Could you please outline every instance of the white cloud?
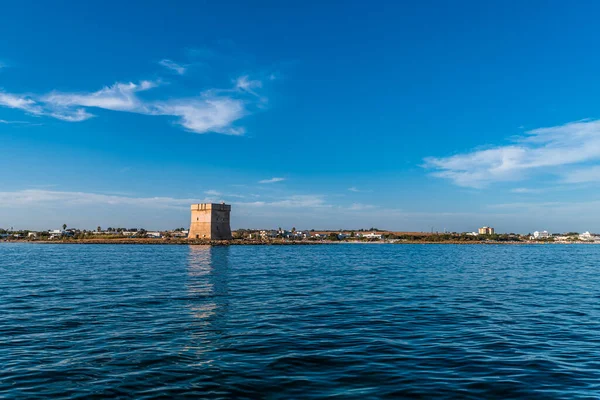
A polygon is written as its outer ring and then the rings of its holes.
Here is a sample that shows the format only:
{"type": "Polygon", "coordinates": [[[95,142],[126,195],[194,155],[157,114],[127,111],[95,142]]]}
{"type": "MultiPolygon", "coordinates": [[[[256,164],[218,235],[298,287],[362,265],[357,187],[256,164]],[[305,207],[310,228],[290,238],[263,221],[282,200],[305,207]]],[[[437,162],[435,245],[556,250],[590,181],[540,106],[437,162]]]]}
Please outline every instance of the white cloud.
{"type": "Polygon", "coordinates": [[[285,178],[279,177],[273,177],[273,178],[261,180],[257,183],[263,184],[267,184],[274,183],[278,182],[285,181],[285,178]]]}
{"type": "Polygon", "coordinates": [[[581,183],[596,182],[600,182],[600,166],[596,165],[583,168],[579,168],[568,171],[563,174],[563,182],[568,183],[581,183]]]}
{"type": "Polygon", "coordinates": [[[180,75],[186,74],[185,73],[187,69],[186,66],[181,65],[171,60],[167,59],[164,59],[159,62],[159,64],[166,68],[175,72],[180,75]]]}
{"type": "Polygon", "coordinates": [[[369,193],[373,191],[371,190],[365,190],[359,189],[356,187],[351,187],[347,189],[349,191],[357,193],[369,193]]]}
{"type": "Polygon", "coordinates": [[[87,111],[88,108],[96,108],[154,116],[176,117],[175,123],[192,132],[199,133],[212,132],[233,135],[242,135],[246,130],[233,124],[250,113],[250,108],[256,100],[250,101],[253,97],[245,93],[255,94],[252,89],[261,86],[255,81],[248,81],[246,76],[238,80],[234,89],[222,90],[210,89],[203,92],[197,97],[179,98],[165,100],[148,101],[139,97],[139,93],[159,86],[159,82],[148,81],[120,83],[105,87],[95,92],[85,93],[74,93],[54,92],[37,98],[0,92],[0,106],[18,109],[37,116],[47,116],[70,122],[83,121],[95,116],[87,111]]]}
{"type": "Polygon", "coordinates": [[[24,121],[12,121],[1,119],[0,120],[0,124],[29,124],[28,122],[24,121]]]}
{"type": "Polygon", "coordinates": [[[509,190],[513,193],[525,194],[532,193],[539,193],[543,190],[539,189],[537,189],[527,188],[519,187],[521,188],[516,188],[509,190]]]}
{"type": "Polygon", "coordinates": [[[600,120],[574,122],[559,126],[531,130],[516,139],[514,144],[469,152],[448,157],[440,158],[430,157],[425,159],[425,167],[434,170],[432,175],[452,180],[456,185],[468,187],[483,187],[495,182],[506,181],[519,181],[524,180],[537,173],[550,173],[557,174],[566,173],[565,169],[578,164],[600,161],[600,120]]]}
{"type": "Polygon", "coordinates": [[[369,210],[375,208],[376,208],[376,206],[368,204],[356,203],[354,203],[349,207],[346,209],[353,211],[358,211],[369,210]]]}
{"type": "Polygon", "coordinates": [[[320,195],[294,195],[287,198],[267,203],[268,206],[283,207],[291,208],[306,207],[331,207],[330,205],[326,204],[324,196],[320,195]]]}
{"type": "Polygon", "coordinates": [[[88,113],[85,109],[79,108],[80,109],[70,110],[55,111],[44,114],[57,119],[69,122],[80,122],[89,119],[95,115],[88,113]]]}
{"type": "Polygon", "coordinates": [[[248,76],[242,76],[238,78],[237,79],[235,83],[237,89],[247,92],[256,96],[258,96],[258,94],[253,90],[262,87],[262,82],[258,80],[250,80],[248,76]]]}
{"type": "Polygon", "coordinates": [[[0,92],[0,106],[2,106],[15,109],[19,109],[31,113],[38,114],[42,111],[37,109],[38,107],[35,101],[27,96],[21,96],[3,92],[0,92]]]}
{"type": "Polygon", "coordinates": [[[23,96],[0,92],[0,105],[8,108],[19,109],[30,114],[38,116],[48,116],[65,121],[74,122],[82,121],[93,116],[81,108],[64,109],[50,108],[46,108],[41,104],[28,96],[23,96]]]}
{"type": "Polygon", "coordinates": [[[100,204],[115,205],[133,205],[146,206],[162,208],[165,207],[172,207],[181,208],[199,201],[196,199],[178,199],[167,197],[150,197],[146,198],[111,195],[81,192],[54,191],[37,189],[28,189],[26,190],[7,192],[0,192],[0,206],[7,207],[39,204],[60,205],[64,206],[73,205],[100,204]]]}
{"type": "MultiPolygon", "coordinates": [[[[269,100],[258,92],[264,86],[261,80],[252,79],[246,74],[232,80],[231,86],[224,88],[205,88],[197,91],[197,95],[176,96],[165,94],[158,90],[151,95],[141,93],[162,86],[160,81],[143,80],[139,82],[118,82],[95,91],[76,91],[66,92],[57,90],[43,94],[16,94],[0,91],[0,107],[18,109],[32,115],[50,117],[69,122],[83,121],[93,117],[92,108],[154,116],[173,117],[173,123],[191,132],[200,133],[214,132],[231,135],[241,135],[245,133],[245,128],[236,125],[237,121],[257,110],[264,109],[269,100]]],[[[179,63],[169,59],[161,59],[158,64],[180,75],[185,74],[189,65],[179,63]]],[[[227,58],[228,63],[240,61],[234,58],[227,58]]]]}
{"type": "MultiPolygon", "coordinates": [[[[123,195],[93,193],[36,189],[26,189],[26,190],[7,192],[0,192],[0,207],[24,207],[38,205],[65,207],[72,205],[112,205],[121,207],[126,206],[135,206],[153,208],[173,208],[187,210],[190,204],[205,202],[214,202],[216,197],[245,197],[241,195],[227,195],[214,190],[209,190],[204,193],[209,197],[199,198],[147,197],[138,197],[123,195]]],[[[242,208],[272,207],[283,208],[316,208],[333,207],[327,204],[323,195],[291,195],[265,202],[251,202],[235,201],[230,203],[242,208]]]]}
{"type": "Polygon", "coordinates": [[[93,107],[116,111],[126,111],[142,113],[149,113],[148,107],[136,96],[137,92],[145,91],[157,87],[159,83],[148,81],[141,81],[138,85],[132,82],[126,83],[117,83],[111,86],[105,87],[98,91],[90,93],[61,93],[55,92],[41,98],[44,102],[60,108],[66,108],[74,106],[93,107]]]}
{"type": "Polygon", "coordinates": [[[152,113],[154,115],[176,116],[180,118],[176,122],[192,132],[201,133],[213,132],[232,135],[241,135],[245,133],[245,129],[241,127],[236,127],[232,126],[233,123],[248,114],[243,101],[235,98],[219,97],[210,97],[207,93],[204,98],[196,99],[183,99],[162,103],[155,104],[152,113]]]}

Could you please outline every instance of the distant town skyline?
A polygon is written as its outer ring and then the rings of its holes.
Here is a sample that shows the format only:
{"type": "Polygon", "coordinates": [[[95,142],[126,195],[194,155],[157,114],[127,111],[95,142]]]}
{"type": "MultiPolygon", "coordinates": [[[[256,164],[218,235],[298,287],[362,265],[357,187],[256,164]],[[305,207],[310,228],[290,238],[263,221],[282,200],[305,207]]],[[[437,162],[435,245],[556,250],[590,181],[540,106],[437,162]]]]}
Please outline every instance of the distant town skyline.
{"type": "Polygon", "coordinates": [[[600,118],[595,94],[600,90],[600,58],[593,51],[600,29],[594,18],[600,11],[598,3],[528,2],[524,4],[474,1],[401,3],[385,2],[180,2],[178,8],[156,2],[62,2],[58,4],[25,1],[4,4],[0,20],[0,34],[11,39],[0,42],[0,228],[43,230],[69,226],[87,230],[102,226],[166,229],[189,226],[189,204],[224,201],[232,205],[231,228],[356,229],[374,227],[394,231],[442,231],[470,232],[489,225],[499,232],[600,232],[600,118]]]}

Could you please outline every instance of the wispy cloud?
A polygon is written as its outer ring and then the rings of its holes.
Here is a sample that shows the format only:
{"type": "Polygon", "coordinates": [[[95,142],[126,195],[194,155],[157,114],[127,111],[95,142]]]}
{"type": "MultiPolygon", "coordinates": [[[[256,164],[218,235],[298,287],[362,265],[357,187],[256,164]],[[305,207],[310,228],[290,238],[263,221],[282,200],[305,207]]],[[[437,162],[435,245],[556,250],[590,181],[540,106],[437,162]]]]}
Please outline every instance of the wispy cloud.
{"type": "MultiPolygon", "coordinates": [[[[46,94],[17,94],[0,91],[0,106],[20,110],[33,116],[54,118],[69,122],[82,122],[95,116],[89,111],[94,108],[122,112],[126,112],[152,116],[172,117],[174,123],[191,132],[200,133],[212,132],[231,135],[241,135],[245,133],[244,127],[235,125],[239,120],[265,106],[267,100],[257,92],[264,86],[261,80],[252,79],[247,75],[242,75],[233,81],[233,86],[226,88],[207,88],[199,92],[199,95],[186,97],[161,97],[161,91],[157,90],[150,101],[143,92],[163,86],[162,80],[143,80],[139,82],[119,82],[92,92],[63,92],[56,90],[46,94]]],[[[185,74],[187,66],[165,58],[158,63],[179,74],[185,74]]]]}
{"type": "Polygon", "coordinates": [[[145,81],[137,83],[118,83],[103,88],[95,92],[85,93],[73,93],[55,92],[36,98],[0,92],[0,106],[22,110],[30,114],[38,116],[47,116],[70,122],[80,122],[94,116],[86,110],[90,108],[99,108],[113,111],[128,112],[153,116],[166,116],[176,117],[175,122],[189,131],[197,133],[204,133],[211,132],[234,135],[240,135],[245,133],[245,128],[234,126],[235,122],[250,113],[249,106],[253,103],[244,97],[245,90],[236,87],[232,90],[218,90],[210,89],[203,92],[198,97],[178,98],[161,101],[148,101],[141,98],[139,93],[158,87],[161,82],[145,81]]]}
{"type": "Polygon", "coordinates": [[[256,96],[259,96],[254,90],[262,87],[262,82],[258,80],[250,80],[248,76],[240,76],[235,82],[236,88],[243,91],[247,92],[256,96]]]}
{"type": "Polygon", "coordinates": [[[5,207],[20,206],[39,204],[51,204],[64,206],[73,205],[101,204],[110,205],[134,205],[163,208],[181,208],[197,202],[199,199],[179,199],[168,197],[133,197],[81,192],[55,191],[38,189],[28,189],[26,190],[7,192],[0,192],[0,205],[5,207]]]}
{"type": "Polygon", "coordinates": [[[181,65],[171,60],[167,59],[163,59],[158,63],[162,66],[168,69],[173,71],[178,74],[181,75],[185,74],[187,67],[183,65],[181,65]]]}
{"type": "Polygon", "coordinates": [[[521,187],[517,188],[514,188],[509,191],[513,193],[525,194],[538,193],[542,192],[542,189],[536,189],[530,188],[521,187]]]}
{"type": "Polygon", "coordinates": [[[34,113],[38,111],[35,101],[27,96],[21,96],[3,92],[0,92],[0,106],[16,109],[18,109],[29,112],[34,113]]]}
{"type": "MultiPolygon", "coordinates": [[[[103,205],[126,206],[136,206],[154,208],[173,208],[187,210],[190,204],[215,201],[215,197],[225,196],[230,197],[245,197],[241,195],[227,195],[214,190],[205,191],[207,197],[199,198],[144,197],[71,191],[61,191],[38,189],[28,189],[18,191],[0,192],[0,207],[20,207],[41,204],[64,207],[71,205],[103,205]]],[[[238,207],[254,209],[264,207],[291,208],[320,208],[333,207],[327,203],[324,195],[290,195],[267,201],[258,201],[252,202],[236,201],[230,202],[238,207]]]]}
{"type": "Polygon", "coordinates": [[[376,206],[368,204],[357,203],[353,203],[351,206],[347,207],[348,210],[355,211],[372,210],[370,209],[376,208],[376,206]]]}
{"type": "Polygon", "coordinates": [[[23,95],[17,95],[4,92],[0,92],[0,106],[14,109],[18,109],[35,116],[47,116],[70,122],[79,122],[92,117],[93,115],[89,114],[82,108],[72,108],[68,109],[53,107],[45,107],[41,104],[29,96],[23,95]]]}
{"type": "Polygon", "coordinates": [[[600,166],[596,165],[597,166],[591,166],[580,168],[573,169],[564,173],[562,177],[564,183],[581,183],[596,182],[600,182],[600,166]]]}
{"type": "Polygon", "coordinates": [[[143,113],[150,113],[149,107],[141,100],[137,97],[136,93],[148,90],[158,86],[158,82],[146,81],[142,81],[137,84],[132,82],[126,83],[117,83],[111,86],[105,87],[96,92],[88,93],[66,93],[54,92],[41,98],[42,101],[55,107],[66,109],[75,106],[93,107],[116,111],[125,111],[143,113]]]}
{"type": "Polygon", "coordinates": [[[359,189],[356,187],[351,187],[347,189],[349,191],[357,193],[369,193],[373,191],[371,190],[365,190],[359,189]]]}
{"type": "Polygon", "coordinates": [[[283,181],[285,181],[285,178],[279,177],[273,177],[273,178],[261,180],[257,183],[264,184],[268,184],[275,183],[283,181]]]}
{"type": "MultiPolygon", "coordinates": [[[[574,122],[559,126],[531,130],[516,138],[513,144],[465,153],[443,158],[430,157],[425,159],[425,167],[435,170],[432,175],[443,178],[449,179],[459,186],[480,188],[495,182],[506,181],[519,181],[524,180],[537,173],[548,173],[558,175],[567,174],[566,182],[572,182],[576,180],[566,168],[600,161],[600,121],[596,120],[574,122]]],[[[589,166],[585,165],[582,170],[588,170],[589,166]]]]}
{"type": "Polygon", "coordinates": [[[0,124],[29,124],[29,122],[25,121],[12,121],[1,119],[0,120],[0,124]]]}

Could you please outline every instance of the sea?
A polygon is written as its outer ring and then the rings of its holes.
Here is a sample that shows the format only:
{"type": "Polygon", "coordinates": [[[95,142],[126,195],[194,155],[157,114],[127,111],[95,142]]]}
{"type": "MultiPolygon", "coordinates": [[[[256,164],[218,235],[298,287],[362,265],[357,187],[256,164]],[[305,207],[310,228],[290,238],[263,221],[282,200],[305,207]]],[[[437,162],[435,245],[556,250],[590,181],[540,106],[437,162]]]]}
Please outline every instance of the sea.
{"type": "Polygon", "coordinates": [[[0,243],[0,399],[208,398],[221,399],[378,399],[382,398],[531,399],[596,399],[600,397],[600,245],[481,245],[355,244],[288,246],[217,246],[20,244],[0,243]]]}

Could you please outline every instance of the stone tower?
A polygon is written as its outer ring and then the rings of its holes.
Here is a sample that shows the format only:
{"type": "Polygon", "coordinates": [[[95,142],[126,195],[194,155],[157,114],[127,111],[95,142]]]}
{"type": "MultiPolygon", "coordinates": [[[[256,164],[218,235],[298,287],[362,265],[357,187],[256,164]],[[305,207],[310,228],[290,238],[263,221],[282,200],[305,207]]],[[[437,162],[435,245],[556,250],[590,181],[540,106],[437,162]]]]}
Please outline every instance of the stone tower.
{"type": "Polygon", "coordinates": [[[191,224],[188,237],[190,239],[225,240],[231,239],[230,218],[231,205],[227,205],[223,203],[219,204],[206,203],[204,204],[195,204],[191,205],[191,224]]]}

